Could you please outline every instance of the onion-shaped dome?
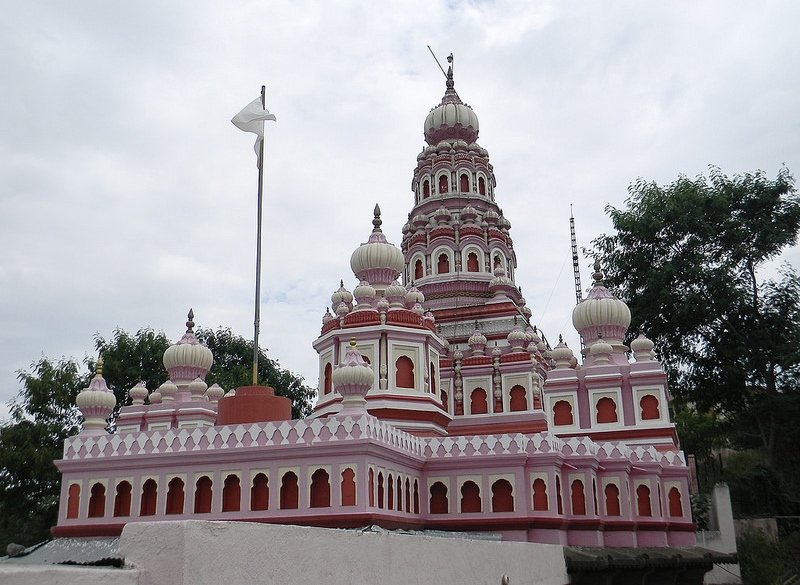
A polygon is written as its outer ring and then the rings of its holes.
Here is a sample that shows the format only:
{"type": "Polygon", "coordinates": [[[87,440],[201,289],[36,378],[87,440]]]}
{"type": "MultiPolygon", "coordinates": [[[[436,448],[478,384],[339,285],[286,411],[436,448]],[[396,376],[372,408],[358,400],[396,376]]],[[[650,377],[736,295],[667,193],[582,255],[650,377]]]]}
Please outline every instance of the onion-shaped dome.
{"type": "Polygon", "coordinates": [[[401,230],[401,231],[404,236],[408,235],[412,230],[412,225],[411,221],[407,221],[403,226],[401,230]]]}
{"type": "Polygon", "coordinates": [[[335,391],[343,397],[343,413],[355,410],[365,410],[366,402],[364,398],[374,383],[375,372],[366,363],[361,354],[356,348],[356,341],[353,337],[345,354],[344,358],[334,370],[332,379],[335,391]]]}
{"type": "Polygon", "coordinates": [[[443,225],[449,222],[451,218],[451,214],[449,210],[442,205],[436,211],[433,216],[434,220],[440,225],[443,225]]]}
{"type": "Polygon", "coordinates": [[[468,340],[468,344],[472,350],[473,355],[483,355],[487,340],[483,334],[478,327],[476,322],[476,326],[475,330],[468,340]]]}
{"type": "Polygon", "coordinates": [[[489,284],[489,291],[495,295],[507,295],[516,290],[516,287],[511,279],[506,276],[505,270],[499,263],[494,270],[494,276],[489,284]]]}
{"type": "Polygon", "coordinates": [[[322,318],[322,322],[323,326],[325,325],[334,318],[329,309],[327,307],[325,313],[322,318]]]}
{"type": "Polygon", "coordinates": [[[506,231],[510,230],[511,226],[511,224],[509,220],[503,216],[501,216],[499,220],[498,225],[500,229],[506,231]]]}
{"type": "Polygon", "coordinates": [[[150,394],[148,399],[150,404],[153,405],[162,403],[162,396],[159,390],[157,389],[150,393],[150,394]]]}
{"type": "Polygon", "coordinates": [[[372,309],[376,296],[376,290],[366,281],[361,281],[358,286],[354,289],[353,294],[356,301],[358,303],[354,310],[363,310],[372,309]]]}
{"type": "Polygon", "coordinates": [[[205,396],[208,386],[201,377],[196,377],[188,386],[188,390],[191,395],[192,400],[197,401],[204,400],[205,396]]]}
{"type": "Polygon", "coordinates": [[[407,290],[396,280],[386,288],[384,294],[385,298],[393,308],[403,308],[404,306],[407,290]]]}
{"type": "Polygon", "coordinates": [[[460,349],[456,349],[453,354],[453,358],[455,361],[459,361],[463,359],[463,353],[460,349]]]}
{"type": "Polygon", "coordinates": [[[336,308],[335,313],[336,311],[336,315],[340,318],[342,318],[345,316],[350,312],[350,308],[343,302],[341,302],[336,308]]]}
{"type": "Polygon", "coordinates": [[[205,396],[210,402],[215,403],[224,396],[225,392],[219,385],[215,383],[207,389],[205,396]]]}
{"type": "Polygon", "coordinates": [[[382,297],[377,300],[376,307],[379,313],[386,313],[390,307],[390,302],[384,297],[382,297]]]}
{"type": "Polygon", "coordinates": [[[158,387],[157,391],[161,397],[161,402],[173,402],[178,391],[178,388],[176,384],[169,380],[167,380],[158,387]]]}
{"type": "Polygon", "coordinates": [[[412,285],[405,295],[405,302],[407,307],[411,308],[416,304],[420,304],[424,303],[425,299],[424,295],[412,282],[412,285]]]}
{"type": "Polygon", "coordinates": [[[431,325],[435,324],[435,318],[432,312],[428,311],[426,311],[423,316],[423,318],[426,324],[431,325]]]}
{"type": "Polygon", "coordinates": [[[515,323],[514,326],[507,336],[507,340],[512,349],[512,351],[517,353],[524,352],[524,347],[528,341],[528,335],[522,330],[521,326],[515,323]]]}
{"type": "MultiPolygon", "coordinates": [[[[214,361],[211,350],[200,342],[194,334],[193,310],[190,309],[186,324],[187,330],[181,339],[166,350],[163,357],[163,363],[172,381],[191,381],[198,377],[205,378],[214,361]]],[[[161,398],[166,398],[163,392],[161,398]]]]}
{"type": "Polygon", "coordinates": [[[529,325],[526,329],[526,333],[528,337],[529,342],[533,342],[535,344],[539,342],[540,338],[535,327],[529,325]]]}
{"type": "Polygon", "coordinates": [[[144,383],[145,382],[140,381],[134,386],[130,389],[128,393],[131,399],[131,404],[135,406],[144,405],[145,401],[148,396],[148,391],[144,383]]]}
{"type": "Polygon", "coordinates": [[[76,397],[76,404],[84,418],[82,435],[97,435],[106,433],[107,420],[113,412],[116,405],[116,399],[114,394],[108,387],[102,375],[103,361],[101,356],[97,362],[95,375],[87,388],[83,389],[76,397]]]}
{"type": "Polygon", "coordinates": [[[525,306],[521,309],[524,315],[529,320],[532,316],[532,311],[529,307],[525,306]]]}
{"type": "Polygon", "coordinates": [[[477,217],[477,213],[475,209],[471,205],[467,205],[466,207],[461,210],[460,215],[461,220],[468,222],[474,222],[477,217]]]}
{"type": "Polygon", "coordinates": [[[343,280],[340,280],[340,287],[332,294],[331,299],[331,309],[336,310],[340,303],[345,303],[348,307],[352,309],[353,295],[344,287],[343,280]]]}
{"type": "Polygon", "coordinates": [[[456,139],[452,144],[453,149],[457,152],[467,152],[469,149],[469,144],[465,141],[460,139],[456,139]]]}
{"type": "Polygon", "coordinates": [[[589,348],[589,355],[593,360],[593,365],[601,365],[609,363],[609,359],[614,350],[611,344],[610,344],[603,339],[602,335],[599,335],[597,339],[589,348]]]}
{"type": "Polygon", "coordinates": [[[631,314],[629,308],[624,302],[613,296],[603,284],[603,274],[600,270],[600,263],[596,260],[593,286],[586,298],[574,308],[572,315],[572,321],[575,328],[581,335],[588,348],[601,336],[614,344],[621,344],[631,320],[631,314]]]}
{"type": "Polygon", "coordinates": [[[415,303],[411,309],[410,310],[421,317],[423,317],[425,311],[423,307],[420,303],[415,303]]]}
{"type": "Polygon", "coordinates": [[[381,292],[396,279],[398,278],[404,267],[404,258],[400,249],[387,241],[380,228],[382,222],[380,218],[380,207],[376,205],[374,211],[373,230],[367,242],[356,248],[351,257],[350,264],[354,273],[359,280],[365,280],[375,287],[376,291],[381,292]]]}
{"type": "Polygon", "coordinates": [[[484,220],[488,225],[493,226],[498,224],[500,217],[498,213],[491,209],[489,209],[484,215],[484,220]]]}
{"type": "Polygon", "coordinates": [[[413,226],[416,230],[421,230],[425,228],[429,223],[429,219],[423,214],[417,214],[412,218],[411,222],[413,226]]]}
{"type": "Polygon", "coordinates": [[[641,333],[630,343],[630,347],[636,361],[649,361],[653,360],[653,354],[654,342],[641,333]]]}
{"type": "Polygon", "coordinates": [[[479,126],[478,119],[472,108],[462,102],[454,88],[452,61],[452,54],[447,59],[451,64],[448,68],[446,84],[446,91],[439,105],[431,110],[425,120],[424,127],[425,140],[431,145],[436,144],[444,140],[454,141],[460,139],[469,144],[474,143],[478,139],[479,126]]]}
{"type": "Polygon", "coordinates": [[[555,363],[555,369],[566,369],[570,368],[574,355],[572,351],[563,340],[563,336],[559,335],[559,343],[552,351],[551,356],[555,363]]]}

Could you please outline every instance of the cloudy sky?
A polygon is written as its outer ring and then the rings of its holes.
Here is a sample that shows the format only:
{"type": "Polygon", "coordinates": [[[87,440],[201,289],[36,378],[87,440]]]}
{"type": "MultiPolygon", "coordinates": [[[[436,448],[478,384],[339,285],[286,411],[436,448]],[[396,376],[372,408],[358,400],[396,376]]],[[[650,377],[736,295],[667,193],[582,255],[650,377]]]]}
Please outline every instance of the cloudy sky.
{"type": "MultiPolygon", "coordinates": [[[[415,158],[423,145],[422,122],[444,92],[444,78],[426,48],[429,43],[441,58],[454,52],[456,89],[480,117],[480,144],[488,149],[497,175],[497,199],[510,221],[518,259],[517,279],[539,324],[552,341],[562,331],[572,347],[579,343],[569,320],[574,301],[569,245],[569,204],[573,202],[580,246],[611,228],[604,207],[623,205],[629,184],[639,176],[666,184],[682,173],[693,177],[714,163],[730,174],[762,169],[773,178],[782,165],[800,174],[800,50],[796,34],[800,5],[795,2],[549,2],[490,1],[292,2],[13,2],[0,15],[0,330],[0,403],[12,399],[20,389],[15,374],[42,356],[83,358],[93,351],[93,336],[151,326],[177,340],[191,306],[201,327],[227,326],[246,337],[252,336],[256,171],[251,137],[232,126],[229,119],[267,85],[267,105],[279,118],[267,128],[262,343],[279,362],[317,386],[317,357],[310,344],[319,332],[320,319],[340,278],[353,288],[348,256],[370,231],[372,206],[381,203],[386,236],[396,244],[413,199],[410,187],[415,158]]],[[[795,247],[784,258],[800,265],[800,251],[795,247]]],[[[584,286],[591,280],[587,260],[582,260],[584,286]]]]}

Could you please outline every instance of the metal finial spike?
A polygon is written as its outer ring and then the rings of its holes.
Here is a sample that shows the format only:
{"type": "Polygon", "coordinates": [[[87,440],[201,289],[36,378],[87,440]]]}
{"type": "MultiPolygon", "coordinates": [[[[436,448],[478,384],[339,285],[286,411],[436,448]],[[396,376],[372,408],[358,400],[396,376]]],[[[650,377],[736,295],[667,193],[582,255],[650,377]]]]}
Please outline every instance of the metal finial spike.
{"type": "Polygon", "coordinates": [[[96,363],[95,370],[95,375],[98,377],[102,377],[103,369],[103,358],[102,354],[100,354],[96,363]]]}
{"type": "Polygon", "coordinates": [[[195,324],[193,320],[194,316],[193,309],[190,308],[190,309],[187,316],[188,318],[187,323],[186,321],[187,332],[192,332],[192,330],[195,324]]]}
{"type": "Polygon", "coordinates": [[[561,334],[559,334],[559,343],[563,343],[563,335],[561,334]]]}
{"type": "Polygon", "coordinates": [[[376,204],[374,210],[374,217],[372,221],[374,227],[374,231],[380,231],[380,226],[382,225],[382,221],[380,217],[381,216],[381,212],[380,208],[378,204],[376,204]]]}
{"type": "Polygon", "coordinates": [[[601,264],[599,259],[595,259],[594,266],[594,272],[592,276],[594,280],[594,284],[597,285],[603,284],[604,275],[601,268],[601,264]]]}
{"type": "Polygon", "coordinates": [[[340,286],[342,289],[344,285],[343,284],[343,279],[340,279],[340,286]]]}

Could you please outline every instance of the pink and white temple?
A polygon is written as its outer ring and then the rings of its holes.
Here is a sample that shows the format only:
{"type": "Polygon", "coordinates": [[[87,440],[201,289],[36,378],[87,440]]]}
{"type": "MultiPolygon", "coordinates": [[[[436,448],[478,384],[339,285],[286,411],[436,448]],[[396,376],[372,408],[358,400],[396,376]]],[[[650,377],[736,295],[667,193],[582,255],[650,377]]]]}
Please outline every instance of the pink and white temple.
{"type": "Polygon", "coordinates": [[[63,458],[56,462],[63,477],[56,536],[118,535],[126,523],[159,520],[230,520],[337,527],[367,526],[494,533],[506,540],[586,546],[635,547],[692,546],[696,541],[689,503],[689,472],[669,416],[667,378],[646,336],[624,345],[631,311],[604,287],[601,269],[596,265],[592,289],[571,316],[585,347],[577,353],[560,341],[553,348],[531,322],[531,312],[515,281],[517,259],[510,234],[510,223],[495,200],[496,179],[486,150],[477,144],[479,126],[476,114],[456,93],[450,68],[442,102],[428,113],[424,124],[425,148],[418,154],[412,182],[414,202],[398,248],[386,239],[377,205],[367,242],[357,247],[349,261],[357,282],[351,293],[343,284],[334,293],[313,346],[319,355],[319,398],[311,417],[291,421],[289,401],[258,385],[227,392],[203,381],[215,358],[195,337],[191,313],[185,335],[163,355],[169,380],[154,390],[138,385],[130,389],[130,404],[121,407],[114,434],[107,433],[106,422],[117,404],[102,377],[102,368],[76,401],[85,418],[83,432],[65,441],[63,458]]]}

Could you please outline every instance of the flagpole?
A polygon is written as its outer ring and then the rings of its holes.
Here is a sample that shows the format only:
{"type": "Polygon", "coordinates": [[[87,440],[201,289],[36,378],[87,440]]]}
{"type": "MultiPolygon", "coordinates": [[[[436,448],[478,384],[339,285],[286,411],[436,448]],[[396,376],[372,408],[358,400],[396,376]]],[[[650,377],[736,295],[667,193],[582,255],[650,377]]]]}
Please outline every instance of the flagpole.
{"type": "MultiPolygon", "coordinates": [[[[259,148],[258,181],[257,214],[256,269],[255,299],[254,318],[254,344],[253,351],[252,384],[257,386],[258,378],[259,331],[260,319],[260,296],[261,274],[261,243],[262,221],[263,174],[264,148],[264,137],[262,137],[259,148]]],[[[261,100],[262,108],[265,109],[265,86],[262,84],[261,93],[261,100]]]]}

